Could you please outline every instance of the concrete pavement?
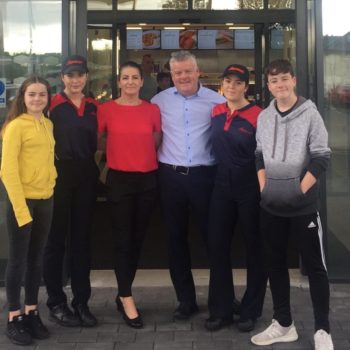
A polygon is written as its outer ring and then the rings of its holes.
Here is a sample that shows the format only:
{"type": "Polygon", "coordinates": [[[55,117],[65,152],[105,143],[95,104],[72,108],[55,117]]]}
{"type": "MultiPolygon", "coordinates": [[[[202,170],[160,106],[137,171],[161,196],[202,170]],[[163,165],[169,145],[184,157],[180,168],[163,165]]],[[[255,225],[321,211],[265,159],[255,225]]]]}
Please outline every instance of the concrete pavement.
{"type": "MultiPolygon", "coordinates": [[[[250,334],[239,332],[234,325],[213,333],[206,331],[204,327],[204,321],[208,317],[206,304],[207,294],[208,270],[199,270],[194,273],[197,287],[197,299],[200,310],[190,321],[176,322],[172,319],[172,313],[177,304],[175,295],[166,270],[150,270],[139,272],[135,282],[134,295],[137,305],[141,311],[145,325],[142,330],[135,330],[126,326],[116,308],[114,301],[116,293],[115,280],[112,272],[92,272],[92,279],[93,289],[90,304],[90,310],[98,317],[99,325],[94,328],[63,328],[47,320],[48,311],[45,303],[46,299],[45,290],[42,286],[40,292],[40,311],[44,322],[51,332],[51,336],[48,340],[38,341],[24,349],[47,350],[71,349],[82,350],[228,350],[250,350],[255,349],[272,350],[306,350],[313,349],[313,320],[307,280],[296,271],[291,271],[292,279],[291,297],[294,320],[299,334],[298,342],[262,347],[257,347],[250,343],[250,337],[270,324],[272,312],[271,293],[267,291],[263,317],[257,322],[256,329],[250,334]]],[[[350,284],[331,285],[331,311],[330,315],[333,338],[336,350],[350,350],[350,284]]],[[[1,310],[0,328],[4,331],[6,322],[5,288],[0,288],[0,300],[1,310]]],[[[245,271],[234,271],[238,297],[243,295],[245,271]]],[[[18,349],[22,348],[11,344],[1,330],[0,337],[0,350],[18,349]]],[[[71,296],[70,288],[66,287],[67,294],[71,296]]]]}

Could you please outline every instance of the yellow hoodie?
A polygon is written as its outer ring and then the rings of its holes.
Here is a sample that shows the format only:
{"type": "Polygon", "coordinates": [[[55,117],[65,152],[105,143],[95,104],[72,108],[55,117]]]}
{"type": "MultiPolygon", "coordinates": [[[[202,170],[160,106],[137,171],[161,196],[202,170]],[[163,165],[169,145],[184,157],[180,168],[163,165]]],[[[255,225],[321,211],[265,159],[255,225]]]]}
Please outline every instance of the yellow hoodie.
{"type": "Polygon", "coordinates": [[[6,127],[3,133],[2,154],[0,176],[3,182],[14,210],[18,225],[22,226],[32,221],[32,218],[25,199],[48,199],[53,195],[53,191],[57,174],[54,164],[54,150],[53,125],[51,121],[42,115],[39,120],[30,114],[23,114],[10,122],[6,127]]]}

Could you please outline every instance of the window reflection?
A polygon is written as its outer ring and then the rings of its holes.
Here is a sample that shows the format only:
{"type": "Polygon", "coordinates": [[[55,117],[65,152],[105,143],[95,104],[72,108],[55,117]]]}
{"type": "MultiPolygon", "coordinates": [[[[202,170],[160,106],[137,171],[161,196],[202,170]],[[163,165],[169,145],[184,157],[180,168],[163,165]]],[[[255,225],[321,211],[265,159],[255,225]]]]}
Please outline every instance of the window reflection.
{"type": "MultiPolygon", "coordinates": [[[[295,71],[296,65],[296,33],[294,24],[278,23],[271,23],[268,28],[269,28],[269,61],[272,61],[276,59],[281,59],[281,58],[289,60],[292,64],[295,71]]],[[[266,106],[270,103],[271,96],[267,88],[268,87],[263,87],[263,105],[266,106]]]]}
{"type": "Polygon", "coordinates": [[[117,7],[118,10],[153,10],[172,9],[177,10],[188,9],[188,0],[118,0],[117,7]]]}
{"type": "Polygon", "coordinates": [[[329,252],[329,270],[332,278],[350,278],[349,268],[350,260],[350,237],[349,232],[350,216],[343,213],[349,213],[350,207],[350,116],[350,25],[348,19],[348,9],[341,6],[344,2],[337,0],[323,0],[323,12],[324,34],[323,40],[324,46],[324,82],[325,104],[324,116],[329,135],[329,141],[332,152],[331,162],[327,174],[327,213],[329,252]]]}
{"type": "Polygon", "coordinates": [[[245,9],[256,10],[263,9],[263,0],[194,0],[193,5],[194,9],[203,10],[213,9],[214,10],[221,10],[230,9],[234,10],[241,9],[245,9]]]}
{"type": "MultiPolygon", "coordinates": [[[[31,74],[39,74],[47,79],[52,87],[53,93],[56,91],[60,82],[59,76],[61,57],[61,1],[6,1],[2,0],[0,3],[0,44],[1,55],[0,68],[0,76],[6,79],[6,107],[14,97],[20,84],[31,74]]],[[[0,126],[7,112],[7,108],[0,108],[0,126]]]]}
{"type": "Polygon", "coordinates": [[[268,8],[271,9],[295,9],[295,0],[269,0],[268,4],[268,8]]]}
{"type": "Polygon", "coordinates": [[[92,29],[88,29],[88,52],[89,74],[89,91],[98,101],[103,102],[110,100],[112,96],[112,38],[111,29],[97,28],[92,29]]]}
{"type": "Polygon", "coordinates": [[[112,10],[112,0],[88,0],[87,3],[87,9],[90,10],[112,10]]]}

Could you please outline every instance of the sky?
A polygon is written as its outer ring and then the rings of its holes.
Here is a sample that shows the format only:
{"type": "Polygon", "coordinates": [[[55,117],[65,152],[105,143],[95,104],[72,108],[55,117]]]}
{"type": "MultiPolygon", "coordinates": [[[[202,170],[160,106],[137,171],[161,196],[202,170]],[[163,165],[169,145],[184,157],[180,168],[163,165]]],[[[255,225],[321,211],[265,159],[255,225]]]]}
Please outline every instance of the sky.
{"type": "Polygon", "coordinates": [[[349,19],[350,13],[350,0],[322,0],[323,26],[323,35],[342,36],[350,31],[350,23],[349,19]]]}

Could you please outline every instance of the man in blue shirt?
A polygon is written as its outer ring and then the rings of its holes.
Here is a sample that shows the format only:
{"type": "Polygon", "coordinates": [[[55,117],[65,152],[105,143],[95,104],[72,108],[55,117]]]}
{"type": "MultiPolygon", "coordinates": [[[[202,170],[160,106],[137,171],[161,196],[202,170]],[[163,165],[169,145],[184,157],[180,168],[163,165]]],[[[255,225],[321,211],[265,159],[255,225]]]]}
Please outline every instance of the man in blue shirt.
{"type": "Polygon", "coordinates": [[[188,231],[189,213],[193,214],[205,242],[207,241],[207,232],[209,212],[209,205],[215,173],[215,161],[212,150],[211,137],[211,111],[214,106],[225,101],[224,97],[213,91],[202,86],[199,82],[199,71],[195,56],[186,51],[173,52],[170,61],[171,75],[175,86],[161,92],[152,98],[151,102],[158,105],[161,112],[163,140],[158,152],[161,196],[165,225],[168,233],[169,251],[169,265],[171,278],[176,292],[179,304],[174,313],[174,319],[187,319],[198,310],[196,299],[195,288],[191,268],[191,260],[188,242],[188,231]]]}

